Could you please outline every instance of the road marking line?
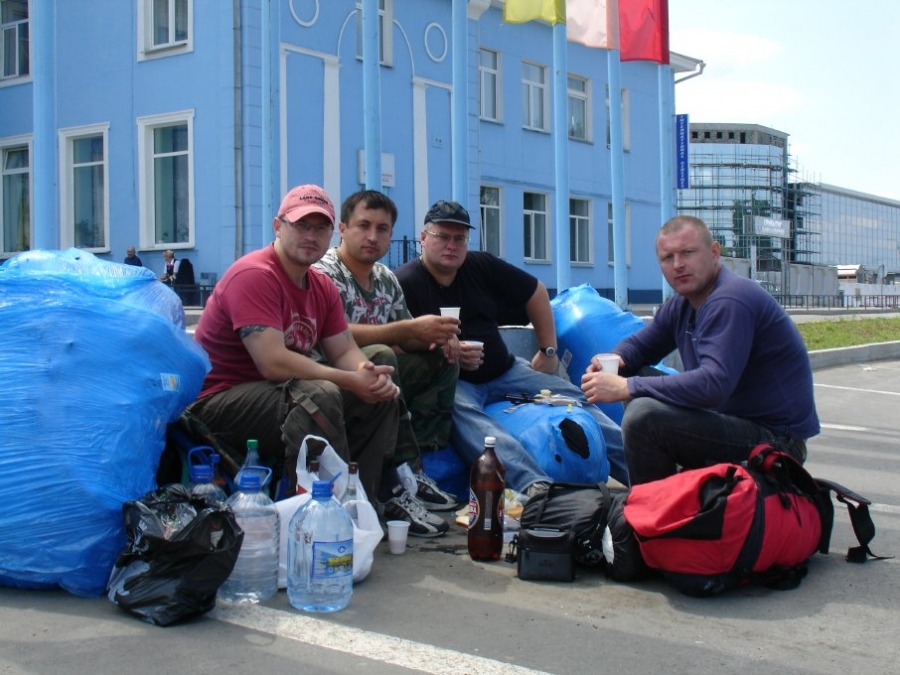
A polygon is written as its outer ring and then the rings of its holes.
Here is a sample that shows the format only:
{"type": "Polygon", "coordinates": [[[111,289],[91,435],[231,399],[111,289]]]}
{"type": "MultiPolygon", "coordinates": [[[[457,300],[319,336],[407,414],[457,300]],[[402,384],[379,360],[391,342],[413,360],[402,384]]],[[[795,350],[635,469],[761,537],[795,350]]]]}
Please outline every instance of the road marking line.
{"type": "Polygon", "coordinates": [[[464,675],[474,673],[481,675],[550,675],[544,672],[494,660],[337,624],[298,613],[292,613],[257,605],[245,606],[220,603],[207,614],[211,618],[227,623],[320,647],[406,668],[431,675],[464,675]]]}
{"type": "Polygon", "coordinates": [[[896,506],[884,504],[878,504],[874,503],[869,505],[869,510],[875,512],[892,514],[896,515],[900,515],[900,506],[896,506]]]}
{"type": "Polygon", "coordinates": [[[820,423],[820,427],[824,429],[847,431],[865,432],[870,430],[865,427],[838,424],[820,423]]]}
{"type": "Polygon", "coordinates": [[[881,394],[887,395],[900,396],[900,392],[896,392],[877,390],[867,389],[852,387],[815,383],[814,386],[818,387],[842,390],[864,393],[881,394]]]}

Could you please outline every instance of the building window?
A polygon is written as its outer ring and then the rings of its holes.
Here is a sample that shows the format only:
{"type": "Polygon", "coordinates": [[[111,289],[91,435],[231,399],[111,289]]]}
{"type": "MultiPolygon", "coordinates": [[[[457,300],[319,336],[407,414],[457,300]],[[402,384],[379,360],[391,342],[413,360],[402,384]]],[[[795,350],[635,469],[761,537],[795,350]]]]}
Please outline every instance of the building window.
{"type": "MultiPolygon", "coordinates": [[[[629,112],[629,97],[628,90],[623,88],[621,91],[621,114],[623,151],[630,151],[630,137],[629,112]]],[[[610,118],[609,114],[610,110],[609,90],[607,84],[606,91],[606,137],[607,147],[611,147],[610,118]]]]}
{"type": "Polygon", "coordinates": [[[6,256],[30,249],[31,239],[31,187],[30,144],[20,139],[11,141],[8,145],[0,145],[2,188],[0,192],[0,225],[3,237],[1,253],[6,256]]]}
{"type": "Polygon", "coordinates": [[[547,89],[547,68],[532,63],[522,62],[522,111],[524,128],[541,131],[547,131],[547,108],[548,104],[547,89]]]}
{"type": "Polygon", "coordinates": [[[139,5],[138,20],[139,42],[139,60],[189,52],[192,48],[192,20],[193,0],[138,0],[139,5]]]}
{"type": "Polygon", "coordinates": [[[549,261],[548,246],[548,239],[546,195],[535,193],[525,192],[523,200],[523,224],[524,246],[524,258],[528,261],[549,261]]]}
{"type": "MultiPolygon", "coordinates": [[[[630,266],[631,262],[631,208],[630,204],[625,204],[625,224],[624,228],[625,234],[625,244],[626,266],[630,266]]],[[[613,207],[612,202],[608,202],[608,255],[607,259],[609,264],[614,264],[614,236],[613,207]]]]}
{"type": "Polygon", "coordinates": [[[481,242],[481,250],[491,253],[497,256],[501,256],[501,220],[500,187],[481,186],[480,190],[481,242]]]}
{"type": "MultiPolygon", "coordinates": [[[[378,0],[379,57],[381,66],[392,66],[392,56],[393,10],[394,0],[378,0]]],[[[356,24],[357,28],[357,58],[362,59],[363,53],[362,39],[363,35],[362,16],[362,3],[358,0],[356,4],[357,12],[356,24]]]]}
{"type": "Polygon", "coordinates": [[[61,184],[61,208],[63,225],[62,240],[64,245],[96,251],[109,251],[108,202],[107,180],[108,175],[107,140],[108,124],[90,127],[60,131],[61,184]]]}
{"type": "Polygon", "coordinates": [[[18,78],[27,76],[30,71],[29,32],[29,9],[28,0],[0,0],[0,80],[18,78]]]}
{"type": "Polygon", "coordinates": [[[568,75],[568,134],[570,138],[578,140],[587,141],[591,140],[590,123],[591,116],[590,109],[590,92],[588,80],[577,76],[568,75]]]}
{"type": "Polygon", "coordinates": [[[165,248],[170,244],[182,244],[193,245],[193,207],[193,145],[192,132],[193,112],[138,118],[141,221],[141,248],[165,248]]]}
{"type": "Polygon", "coordinates": [[[590,201],[582,199],[569,199],[570,223],[570,261],[574,263],[592,263],[591,248],[590,201]]]}
{"type": "Polygon", "coordinates": [[[480,104],[480,117],[485,120],[500,121],[500,66],[499,53],[482,47],[479,51],[479,82],[480,104]]]}

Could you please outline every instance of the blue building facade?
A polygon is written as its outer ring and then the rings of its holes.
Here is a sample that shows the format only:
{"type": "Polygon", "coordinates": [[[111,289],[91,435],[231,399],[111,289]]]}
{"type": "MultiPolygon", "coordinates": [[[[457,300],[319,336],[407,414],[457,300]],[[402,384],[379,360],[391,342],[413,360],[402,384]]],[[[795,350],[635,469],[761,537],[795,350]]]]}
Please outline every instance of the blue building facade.
{"type": "MultiPolygon", "coordinates": [[[[239,256],[272,240],[271,222],[283,192],[300,183],[322,184],[336,202],[365,186],[365,108],[360,1],[341,0],[1,0],[3,43],[0,50],[0,152],[2,156],[2,260],[27,249],[79,247],[118,262],[133,245],[147,266],[161,269],[164,249],[191,260],[199,277],[214,280],[239,256]]],[[[383,190],[397,202],[400,213],[393,239],[416,242],[429,204],[450,196],[454,161],[465,161],[465,204],[479,225],[469,246],[492,251],[555,288],[559,262],[570,266],[572,286],[587,283],[611,295],[614,284],[607,52],[570,43],[567,52],[569,187],[569,251],[556,251],[554,140],[552,132],[553,60],[552,28],[542,23],[504,25],[501,2],[481,0],[378,0],[380,41],[380,142],[383,190]],[[454,128],[452,12],[457,1],[466,5],[465,124],[454,128]],[[465,143],[453,143],[453,128],[465,129],[465,143]]],[[[660,92],[671,84],[671,69],[652,63],[621,63],[625,224],[628,296],[631,302],[655,302],[662,293],[652,241],[664,217],[662,195],[675,193],[661,171],[660,92]]],[[[391,250],[390,265],[402,263],[400,248],[391,250]]]]}

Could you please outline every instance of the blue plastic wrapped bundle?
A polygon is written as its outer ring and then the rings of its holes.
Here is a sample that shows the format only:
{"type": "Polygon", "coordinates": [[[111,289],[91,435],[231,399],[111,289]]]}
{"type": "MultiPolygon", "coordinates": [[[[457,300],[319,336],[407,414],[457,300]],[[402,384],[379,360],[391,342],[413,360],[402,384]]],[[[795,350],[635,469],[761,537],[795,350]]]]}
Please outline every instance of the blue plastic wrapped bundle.
{"type": "Polygon", "coordinates": [[[506,401],[486,405],[485,411],[523,445],[550,478],[562,482],[585,483],[606,482],[609,475],[609,465],[601,429],[592,416],[584,408],[540,403],[527,403],[516,405],[506,401]]]}
{"type": "MultiPolygon", "coordinates": [[[[638,331],[644,324],[642,319],[629,312],[622,311],[617,304],[601,296],[588,284],[562,291],[551,302],[557,334],[558,346],[561,356],[567,351],[572,355],[566,371],[572,383],[580,384],[582,376],[590,364],[591,357],[598,353],[609,352],[623,339],[638,331]]],[[[602,403],[597,406],[616,423],[621,423],[624,409],[621,403],[602,403]]]]}
{"type": "Polygon", "coordinates": [[[205,353],[183,329],[184,313],[177,295],[158,281],[150,270],[101,261],[88,252],[72,249],[65,251],[37,251],[20,254],[0,267],[0,491],[0,584],[34,588],[61,587],[79,596],[102,595],[114,562],[125,543],[122,505],[138,498],[155,488],[155,473],[165,442],[165,429],[197,395],[210,364],[205,353]]]}
{"type": "Polygon", "coordinates": [[[426,475],[436,482],[441,489],[460,497],[463,502],[468,500],[470,473],[471,467],[449,443],[444,448],[422,452],[421,463],[422,469],[426,475]]]}

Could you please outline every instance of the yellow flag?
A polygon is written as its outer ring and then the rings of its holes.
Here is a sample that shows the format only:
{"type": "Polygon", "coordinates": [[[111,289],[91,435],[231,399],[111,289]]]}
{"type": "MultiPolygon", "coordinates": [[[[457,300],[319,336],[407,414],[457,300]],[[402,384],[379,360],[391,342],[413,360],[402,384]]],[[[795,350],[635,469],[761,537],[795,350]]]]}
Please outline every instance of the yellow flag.
{"type": "Polygon", "coordinates": [[[542,20],[550,24],[565,23],[566,19],[566,13],[565,0],[505,0],[503,19],[505,23],[523,23],[535,20],[542,20]]]}

